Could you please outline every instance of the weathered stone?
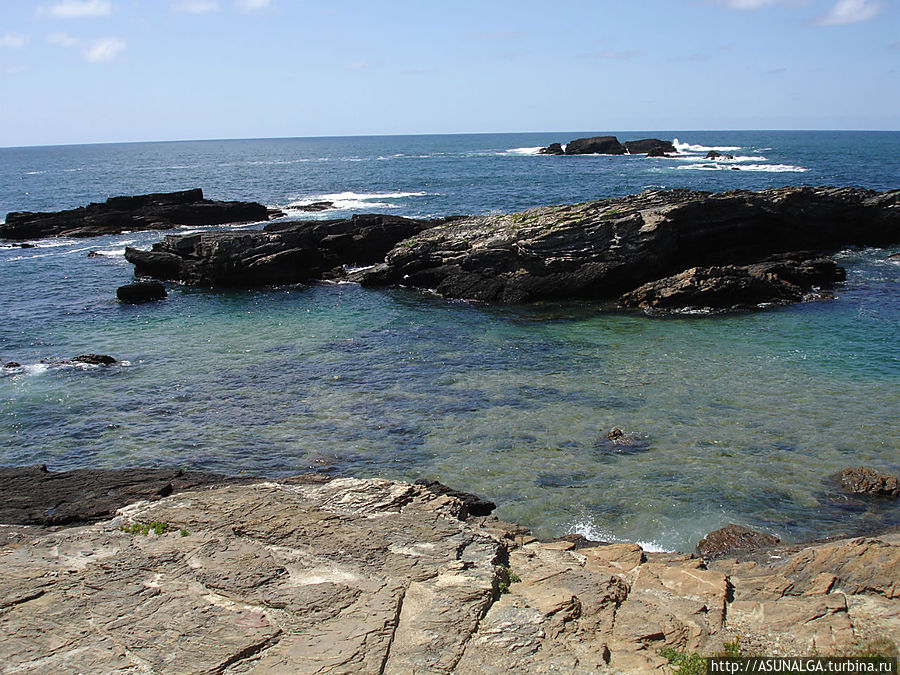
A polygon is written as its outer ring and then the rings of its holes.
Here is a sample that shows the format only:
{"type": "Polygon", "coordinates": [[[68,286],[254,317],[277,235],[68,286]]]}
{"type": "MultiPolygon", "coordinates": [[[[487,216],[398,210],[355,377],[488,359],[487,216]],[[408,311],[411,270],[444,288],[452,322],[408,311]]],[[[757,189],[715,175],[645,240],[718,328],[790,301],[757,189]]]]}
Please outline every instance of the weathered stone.
{"type": "Polygon", "coordinates": [[[563,148],[560,143],[553,143],[548,146],[543,148],[538,151],[538,154],[549,155],[561,155],[565,154],[565,150],[563,148]]]}
{"type": "Polygon", "coordinates": [[[835,477],[840,483],[843,489],[854,494],[860,494],[889,497],[897,497],[900,492],[900,479],[896,476],[880,472],[868,467],[861,467],[848,468],[841,471],[835,477]]]}
{"type": "Polygon", "coordinates": [[[120,233],[127,230],[168,229],[180,225],[216,225],[228,223],[263,221],[268,220],[269,214],[266,206],[253,202],[217,201],[204,199],[200,188],[185,191],[109,198],[104,203],[94,203],[74,209],[49,213],[14,212],[7,215],[5,223],[0,224],[0,237],[11,239],[30,239],[53,236],[86,237],[120,233]]]}
{"type": "Polygon", "coordinates": [[[626,148],[613,136],[597,136],[572,140],[566,146],[565,151],[565,155],[596,154],[622,155],[626,154],[626,148]]]}
{"type": "Polygon", "coordinates": [[[767,533],[758,532],[739,525],[729,524],[727,526],[709,533],[698,544],[696,553],[705,558],[715,558],[730,555],[736,552],[746,552],[775,545],[780,541],[778,537],[767,533]]]}
{"type": "Polygon", "coordinates": [[[649,156],[660,156],[669,153],[677,153],[677,150],[671,142],[658,139],[643,139],[635,141],[626,141],[625,144],[626,149],[629,154],[646,154],[649,156]]]}
{"type": "Polygon", "coordinates": [[[724,153],[719,152],[714,150],[710,150],[705,157],[707,159],[720,159],[733,160],[734,156],[730,154],[724,153]]]}

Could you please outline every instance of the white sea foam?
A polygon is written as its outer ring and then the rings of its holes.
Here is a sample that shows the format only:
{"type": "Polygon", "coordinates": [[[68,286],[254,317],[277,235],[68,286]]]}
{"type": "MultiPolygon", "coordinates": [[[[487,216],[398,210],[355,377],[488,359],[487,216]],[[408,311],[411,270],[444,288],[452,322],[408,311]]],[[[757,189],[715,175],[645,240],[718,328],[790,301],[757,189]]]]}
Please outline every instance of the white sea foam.
{"type": "Polygon", "coordinates": [[[125,255],[125,248],[117,248],[115,249],[97,250],[93,252],[97,255],[111,257],[119,257],[125,255]]]}
{"type": "Polygon", "coordinates": [[[316,202],[333,202],[333,207],[326,210],[333,211],[374,208],[399,208],[399,204],[387,200],[399,200],[413,197],[426,196],[427,192],[397,192],[375,193],[359,193],[348,191],[347,192],[324,194],[306,197],[292,201],[282,208],[287,211],[300,211],[300,207],[307,206],[316,202]]]}
{"type": "Polygon", "coordinates": [[[795,172],[799,173],[808,171],[807,168],[792,165],[780,164],[742,164],[738,167],[732,168],[732,164],[721,162],[710,162],[689,164],[676,167],[682,170],[725,171],[739,169],[742,171],[757,172],[767,172],[776,173],[795,172]]]}
{"type": "Polygon", "coordinates": [[[593,523],[586,521],[579,521],[569,527],[568,534],[578,534],[591,541],[599,541],[611,543],[636,543],[646,552],[674,552],[653,541],[644,541],[640,540],[632,542],[616,536],[610,533],[595,527],[593,523]]]}
{"type": "Polygon", "coordinates": [[[534,147],[527,147],[511,148],[507,150],[505,154],[520,155],[537,155],[543,146],[538,146],[534,147]]]}
{"type": "Polygon", "coordinates": [[[710,151],[725,152],[734,152],[742,149],[742,146],[706,146],[695,144],[683,143],[678,140],[680,139],[674,138],[673,144],[677,151],[681,153],[688,152],[699,152],[706,153],[710,151]]]}
{"type": "Polygon", "coordinates": [[[31,171],[25,172],[24,176],[25,175],[38,175],[43,174],[46,172],[42,170],[37,170],[35,171],[31,171]]]}

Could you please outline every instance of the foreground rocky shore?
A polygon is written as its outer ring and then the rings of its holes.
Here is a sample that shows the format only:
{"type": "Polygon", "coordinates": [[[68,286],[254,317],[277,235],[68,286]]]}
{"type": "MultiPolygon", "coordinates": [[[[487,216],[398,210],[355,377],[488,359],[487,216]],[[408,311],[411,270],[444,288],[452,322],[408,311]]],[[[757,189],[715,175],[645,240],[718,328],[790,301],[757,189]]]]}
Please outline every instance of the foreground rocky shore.
{"type": "MultiPolygon", "coordinates": [[[[771,654],[851,654],[878,644],[883,653],[900,635],[900,535],[865,537],[792,547],[772,547],[743,556],[706,560],[682,554],[649,553],[632,544],[603,544],[574,537],[541,543],[521,528],[485,515],[472,516],[463,496],[433,485],[314,476],[213,487],[203,477],[151,472],[137,482],[163,487],[97,523],[53,529],[24,525],[4,525],[0,583],[0,673],[47,673],[628,673],[666,672],[665,647],[680,653],[714,654],[726,649],[771,654]]],[[[12,473],[21,480],[72,482],[69,474],[47,474],[38,468],[12,473]]],[[[28,519],[26,508],[3,511],[6,520],[28,519]]],[[[129,482],[113,473],[103,479],[129,482]]]]}
{"type": "Polygon", "coordinates": [[[623,307],[649,309],[733,309],[827,297],[832,284],[845,278],[843,270],[827,255],[847,246],[886,246],[900,241],[900,191],[880,192],[857,188],[791,187],[752,192],[646,191],[637,195],[570,205],[535,208],[520,213],[426,221],[370,215],[337,221],[301,221],[273,223],[261,231],[219,232],[168,236],[151,251],[128,249],[125,257],[135,265],[136,274],[209,286],[246,286],[343,278],[371,286],[403,285],[432,291],[444,297],[498,303],[520,303],[560,299],[585,299],[614,302],[623,307]],[[375,266],[355,272],[358,265],[375,266]]]}

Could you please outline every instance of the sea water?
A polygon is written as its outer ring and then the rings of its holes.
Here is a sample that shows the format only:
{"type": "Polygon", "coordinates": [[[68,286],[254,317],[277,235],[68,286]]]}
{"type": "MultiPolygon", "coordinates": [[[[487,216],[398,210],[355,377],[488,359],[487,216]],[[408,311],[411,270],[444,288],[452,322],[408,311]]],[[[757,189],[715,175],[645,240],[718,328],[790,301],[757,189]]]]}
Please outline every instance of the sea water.
{"type": "MultiPolygon", "coordinates": [[[[242,292],[172,286],[167,301],[126,307],[115,301],[115,288],[134,277],[122,254],[126,245],[148,248],[164,233],[138,232],[97,238],[37,240],[35,249],[0,246],[0,360],[21,362],[22,368],[0,371],[0,465],[47,464],[49,468],[163,466],[275,477],[316,469],[340,475],[435,479],[496,501],[500,517],[527,525],[542,537],[574,532],[609,541],[638,541],[653,549],[690,550],[705,532],[734,521],[791,540],[876,529],[900,522],[897,504],[842,499],[827,476],[860,463],[900,473],[900,265],[889,250],[844,250],[837,256],[849,275],[830,300],[750,313],[652,318],[575,302],[499,307],[445,300],[409,289],[364,289],[351,284],[298,285],[242,292]],[[122,362],[111,367],[64,364],[65,359],[88,352],[111,354],[122,362]],[[615,426],[641,440],[635,453],[604,441],[615,426]]],[[[246,140],[0,149],[0,218],[9,211],[70,208],[116,195],[202,187],[210,198],[258,200],[296,217],[329,218],[370,211],[417,217],[500,212],[628,194],[652,187],[716,190],[821,184],[900,188],[900,132],[658,132],[619,133],[620,141],[644,137],[678,138],[679,157],[538,156],[537,148],[587,133],[246,140]],[[311,216],[296,208],[315,201],[332,201],[335,208],[311,216]],[[734,155],[734,160],[706,160],[712,148],[734,155]]]]}

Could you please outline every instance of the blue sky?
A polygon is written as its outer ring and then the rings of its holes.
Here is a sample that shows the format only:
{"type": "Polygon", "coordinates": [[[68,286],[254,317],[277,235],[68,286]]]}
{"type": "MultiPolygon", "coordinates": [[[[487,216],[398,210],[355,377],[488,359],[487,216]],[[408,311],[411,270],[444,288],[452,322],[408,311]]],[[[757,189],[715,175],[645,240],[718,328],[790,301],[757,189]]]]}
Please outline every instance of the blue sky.
{"type": "Polygon", "coordinates": [[[148,140],[414,133],[598,130],[779,129],[900,129],[900,0],[479,0],[382,2],[259,0],[4,0],[0,4],[0,146],[148,140]]]}

